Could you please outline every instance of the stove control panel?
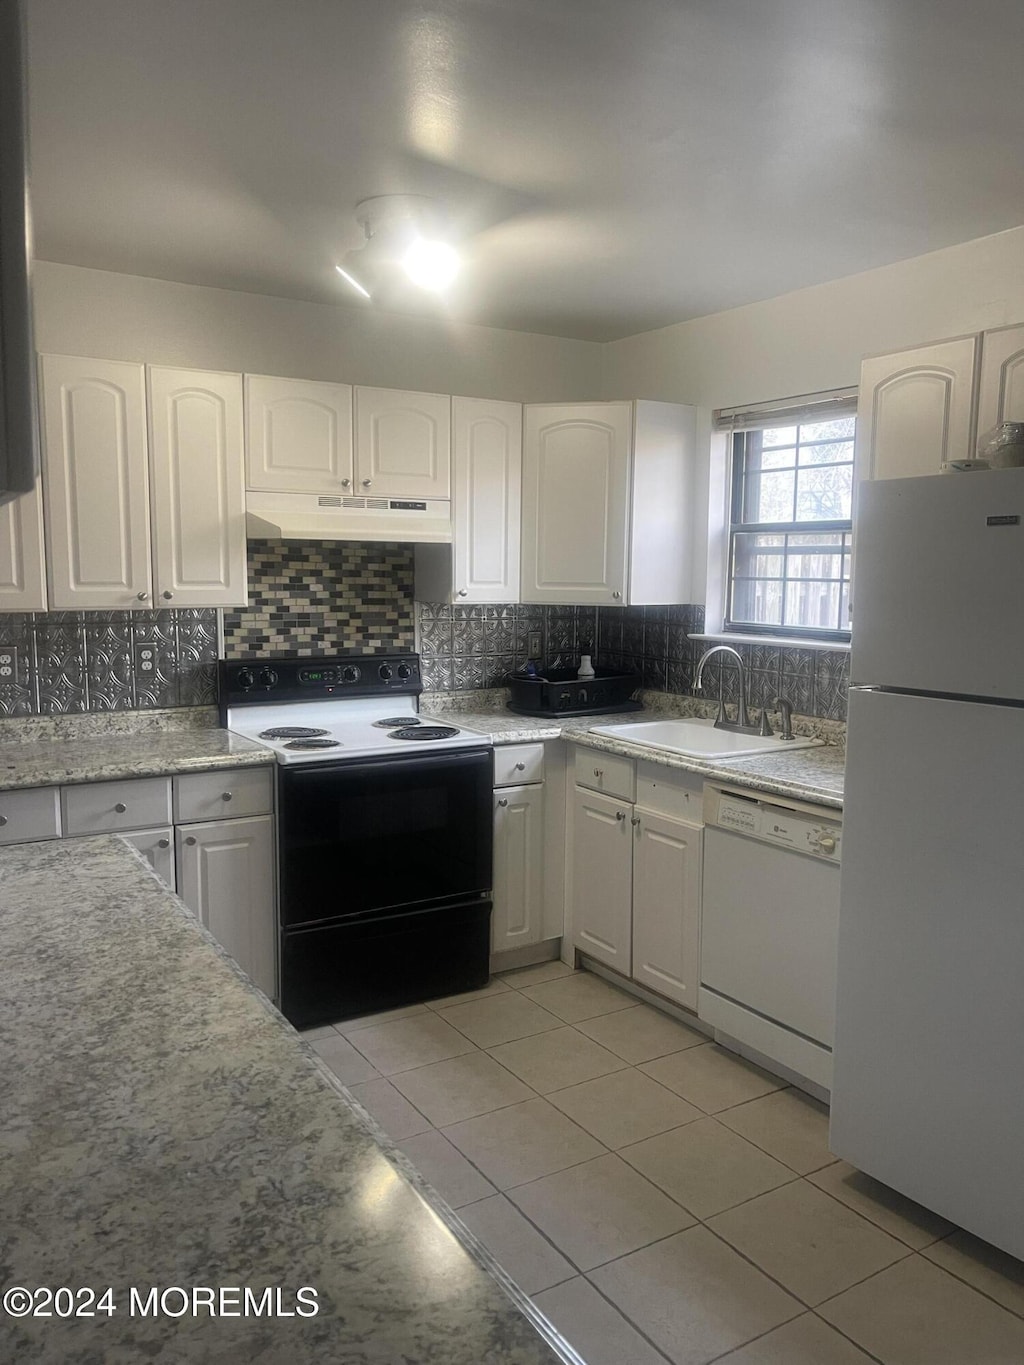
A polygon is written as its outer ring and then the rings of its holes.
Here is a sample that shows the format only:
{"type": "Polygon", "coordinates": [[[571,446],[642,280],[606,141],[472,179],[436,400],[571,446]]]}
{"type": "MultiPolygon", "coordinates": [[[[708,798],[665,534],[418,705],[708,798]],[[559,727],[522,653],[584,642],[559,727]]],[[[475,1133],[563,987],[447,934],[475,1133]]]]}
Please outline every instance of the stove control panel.
{"type": "Polygon", "coordinates": [[[220,660],[218,676],[219,705],[223,724],[228,707],[295,701],[335,700],[340,696],[373,697],[397,692],[417,695],[423,690],[418,654],[390,654],[386,655],[330,655],[317,658],[278,656],[265,660],[220,660]]]}

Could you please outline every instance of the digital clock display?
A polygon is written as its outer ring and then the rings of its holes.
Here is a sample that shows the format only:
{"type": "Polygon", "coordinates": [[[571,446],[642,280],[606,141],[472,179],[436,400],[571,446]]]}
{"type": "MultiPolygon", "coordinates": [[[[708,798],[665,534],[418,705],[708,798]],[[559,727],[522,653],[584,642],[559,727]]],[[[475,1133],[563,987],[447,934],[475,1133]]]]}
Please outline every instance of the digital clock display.
{"type": "Polygon", "coordinates": [[[302,670],[299,676],[299,681],[304,684],[331,684],[337,682],[337,671],[333,669],[307,669],[302,670]]]}

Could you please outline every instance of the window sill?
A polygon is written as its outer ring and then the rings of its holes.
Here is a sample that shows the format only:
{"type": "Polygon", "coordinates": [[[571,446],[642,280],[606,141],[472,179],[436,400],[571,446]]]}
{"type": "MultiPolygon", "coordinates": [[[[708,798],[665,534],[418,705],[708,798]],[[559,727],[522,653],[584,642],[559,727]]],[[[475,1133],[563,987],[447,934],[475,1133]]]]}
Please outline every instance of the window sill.
{"type": "Polygon", "coordinates": [[[746,644],[763,645],[819,651],[825,650],[849,654],[851,648],[850,641],[832,641],[755,633],[727,632],[705,632],[690,634],[691,639],[730,644],[746,644]]]}

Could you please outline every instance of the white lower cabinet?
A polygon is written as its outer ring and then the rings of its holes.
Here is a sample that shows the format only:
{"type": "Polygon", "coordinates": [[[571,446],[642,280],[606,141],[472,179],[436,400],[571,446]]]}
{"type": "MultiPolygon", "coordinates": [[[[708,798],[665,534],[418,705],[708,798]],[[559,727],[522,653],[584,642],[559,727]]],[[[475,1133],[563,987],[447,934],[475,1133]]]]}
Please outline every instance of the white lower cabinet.
{"type": "Polygon", "coordinates": [[[492,930],[492,951],[498,953],[541,942],[543,935],[544,878],[544,786],[536,785],[499,788],[494,792],[494,876],[492,930]]]}
{"type": "MultiPolygon", "coordinates": [[[[577,784],[573,804],[571,880],[573,943],[578,950],[674,1002],[696,1011],[699,969],[702,826],[698,819],[680,819],[681,811],[696,816],[700,809],[699,787],[683,774],[647,777],[651,765],[641,764],[637,792],[647,804],[633,803],[577,784]]],[[[577,762],[577,775],[595,770],[594,783],[607,780],[607,756],[600,754],[598,763],[577,762]]]]}
{"type": "Polygon", "coordinates": [[[267,815],[248,818],[212,821],[180,826],[176,829],[177,892],[219,943],[269,998],[276,994],[275,947],[274,832],[273,816],[267,815]]]}

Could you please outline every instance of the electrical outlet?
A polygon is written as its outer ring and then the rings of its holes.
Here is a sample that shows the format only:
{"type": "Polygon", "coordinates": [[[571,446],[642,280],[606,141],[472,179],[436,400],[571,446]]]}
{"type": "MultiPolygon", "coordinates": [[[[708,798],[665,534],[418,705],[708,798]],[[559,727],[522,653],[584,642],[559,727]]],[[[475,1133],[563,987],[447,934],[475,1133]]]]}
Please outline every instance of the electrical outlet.
{"type": "Polygon", "coordinates": [[[153,675],[157,669],[157,647],[155,641],[135,640],[133,650],[134,662],[137,675],[144,677],[153,675]]]}
{"type": "Polygon", "coordinates": [[[542,653],[542,634],[540,630],[532,630],[528,632],[528,647],[527,651],[529,659],[539,659],[542,653]]]}
{"type": "Polygon", "coordinates": [[[16,646],[1,646],[0,651],[0,684],[7,683],[17,683],[19,675],[18,662],[18,651],[16,646]]]}

